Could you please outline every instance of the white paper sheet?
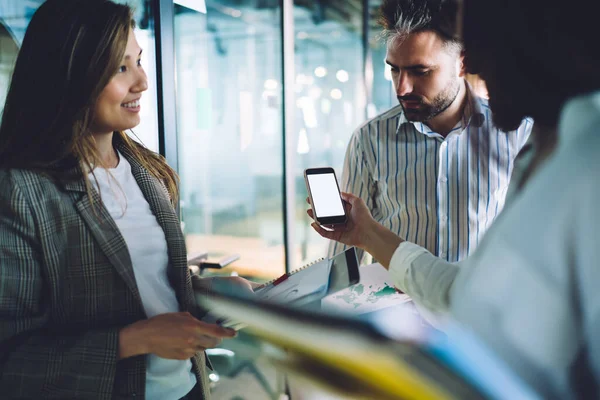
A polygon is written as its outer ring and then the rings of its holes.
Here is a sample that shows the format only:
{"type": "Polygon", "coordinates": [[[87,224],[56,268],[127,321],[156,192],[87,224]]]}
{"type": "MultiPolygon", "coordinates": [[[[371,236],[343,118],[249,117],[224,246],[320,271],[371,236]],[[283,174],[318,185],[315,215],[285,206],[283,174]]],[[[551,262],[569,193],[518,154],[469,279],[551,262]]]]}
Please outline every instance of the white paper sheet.
{"type": "Polygon", "coordinates": [[[360,267],[360,283],[326,297],[322,301],[321,305],[323,309],[335,311],[350,312],[356,314],[361,314],[374,311],[393,306],[397,306],[408,302],[411,300],[408,295],[399,293],[395,288],[391,277],[386,269],[379,263],[369,265],[360,267]]]}

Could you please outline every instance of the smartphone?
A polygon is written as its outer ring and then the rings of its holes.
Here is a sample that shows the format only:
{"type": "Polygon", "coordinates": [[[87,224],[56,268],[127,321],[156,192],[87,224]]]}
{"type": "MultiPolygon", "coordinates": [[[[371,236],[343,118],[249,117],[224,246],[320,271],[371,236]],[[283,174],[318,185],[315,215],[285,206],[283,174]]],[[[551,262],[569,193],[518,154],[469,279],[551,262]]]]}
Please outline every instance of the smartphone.
{"type": "Polygon", "coordinates": [[[331,225],[342,224],[346,222],[347,218],[344,205],[341,197],[339,188],[334,169],[329,166],[324,168],[309,168],[304,171],[305,181],[315,219],[318,224],[323,225],[331,225]]]}

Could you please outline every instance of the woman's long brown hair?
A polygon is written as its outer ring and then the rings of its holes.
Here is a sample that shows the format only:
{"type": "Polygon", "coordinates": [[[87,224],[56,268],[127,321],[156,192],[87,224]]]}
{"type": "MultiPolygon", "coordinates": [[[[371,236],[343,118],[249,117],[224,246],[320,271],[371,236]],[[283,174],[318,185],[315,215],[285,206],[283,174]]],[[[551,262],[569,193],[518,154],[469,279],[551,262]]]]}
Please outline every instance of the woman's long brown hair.
{"type": "MultiPolygon", "coordinates": [[[[84,171],[91,170],[93,165],[100,165],[100,159],[90,130],[96,100],[118,69],[126,48],[129,30],[134,26],[131,9],[127,6],[114,3],[108,0],[47,0],[34,14],[28,27],[17,58],[0,125],[0,168],[15,168],[36,170],[59,180],[84,179],[89,187],[84,171]],[[71,170],[63,165],[72,166],[74,162],[79,164],[81,173],[74,177],[66,174],[71,170]]],[[[173,169],[168,166],[163,157],[149,150],[122,132],[115,132],[115,137],[151,174],[164,183],[175,206],[178,197],[177,176],[173,169]]]]}

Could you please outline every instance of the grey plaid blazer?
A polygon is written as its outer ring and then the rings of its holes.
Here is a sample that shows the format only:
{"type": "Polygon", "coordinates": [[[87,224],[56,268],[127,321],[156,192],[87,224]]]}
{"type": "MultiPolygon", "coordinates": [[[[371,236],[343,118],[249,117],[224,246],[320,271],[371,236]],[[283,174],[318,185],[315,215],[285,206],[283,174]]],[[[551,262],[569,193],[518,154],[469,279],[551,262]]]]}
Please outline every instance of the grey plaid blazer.
{"type": "MultiPolygon", "coordinates": [[[[120,399],[144,398],[145,389],[146,355],[118,361],[118,333],[121,328],[146,317],[136,283],[127,246],[116,225],[94,190],[93,197],[94,206],[90,203],[83,179],[62,185],[34,172],[19,170],[0,170],[0,399],[39,399],[53,398],[68,399],[120,399]]],[[[196,312],[186,258],[186,249],[178,218],[171,205],[164,185],[154,178],[121,146],[116,146],[130,163],[136,180],[165,234],[169,256],[169,280],[175,291],[182,311],[196,312]]],[[[192,359],[195,372],[203,390],[203,399],[208,398],[207,361],[203,352],[192,359]]]]}

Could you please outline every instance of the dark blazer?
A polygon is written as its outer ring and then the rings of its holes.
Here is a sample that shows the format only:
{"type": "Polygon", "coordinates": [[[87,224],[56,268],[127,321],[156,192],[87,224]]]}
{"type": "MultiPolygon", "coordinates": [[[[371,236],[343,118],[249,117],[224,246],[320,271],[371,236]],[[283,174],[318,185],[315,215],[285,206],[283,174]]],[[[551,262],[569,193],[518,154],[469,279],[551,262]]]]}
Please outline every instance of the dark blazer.
{"type": "MultiPolygon", "coordinates": [[[[97,399],[144,398],[145,388],[146,356],[138,356],[118,361],[118,331],[127,325],[146,318],[126,244],[116,225],[93,188],[93,202],[88,198],[84,179],[60,185],[37,172],[14,170],[0,170],[0,395],[1,399],[24,398],[97,399]]],[[[131,164],[133,175],[165,234],[169,256],[168,274],[182,311],[196,312],[186,258],[186,248],[179,221],[163,184],[149,174],[122,146],[118,145],[119,151],[131,164]]],[[[205,399],[209,394],[205,355],[202,351],[193,358],[193,365],[205,399]]]]}

